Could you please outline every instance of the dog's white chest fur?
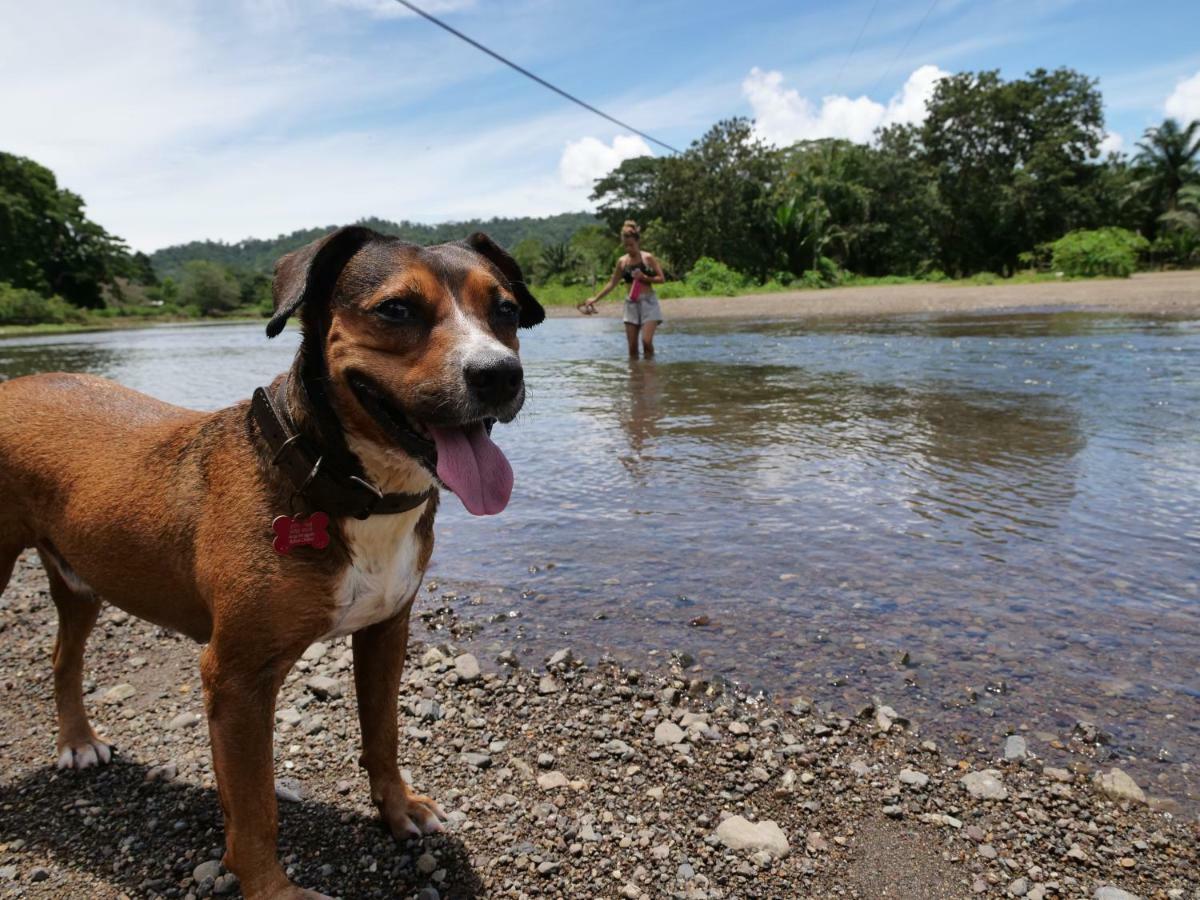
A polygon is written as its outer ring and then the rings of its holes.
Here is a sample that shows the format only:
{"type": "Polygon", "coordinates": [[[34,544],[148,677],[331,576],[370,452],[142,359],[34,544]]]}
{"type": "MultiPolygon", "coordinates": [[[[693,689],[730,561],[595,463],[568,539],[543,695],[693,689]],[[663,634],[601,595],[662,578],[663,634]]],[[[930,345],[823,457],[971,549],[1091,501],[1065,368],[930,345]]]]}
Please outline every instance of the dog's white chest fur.
{"type": "Polygon", "coordinates": [[[333,626],[326,638],[343,636],[396,615],[411,601],[420,584],[422,573],[419,568],[421,549],[415,526],[423,507],[408,513],[370,518],[364,521],[352,520],[345,523],[344,530],[351,553],[352,562],[343,575],[336,589],[336,604],[333,626]]]}
{"type": "MultiPolygon", "coordinates": [[[[351,555],[351,564],[346,570],[336,588],[333,626],[324,638],[344,636],[397,615],[412,601],[423,576],[421,568],[422,541],[415,528],[427,507],[423,504],[412,511],[391,515],[374,516],[364,520],[345,520],[344,533],[351,555]]],[[[432,484],[416,463],[406,458],[399,461],[367,443],[351,440],[351,445],[382,490],[422,491],[432,484]]]]}

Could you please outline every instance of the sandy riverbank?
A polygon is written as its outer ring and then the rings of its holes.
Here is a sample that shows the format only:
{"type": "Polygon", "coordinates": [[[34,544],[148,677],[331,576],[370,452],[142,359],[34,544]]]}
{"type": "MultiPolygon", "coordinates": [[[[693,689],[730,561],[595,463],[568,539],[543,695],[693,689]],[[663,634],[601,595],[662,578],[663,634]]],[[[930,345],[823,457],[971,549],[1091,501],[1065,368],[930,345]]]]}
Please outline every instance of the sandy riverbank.
{"type": "MultiPolygon", "coordinates": [[[[451,816],[446,834],[398,845],[378,827],[357,761],[358,739],[349,651],[344,642],[314,646],[287,681],[277,710],[276,775],[291,800],[281,804],[281,851],[290,872],[303,885],[338,897],[744,898],[940,898],[997,897],[1195,900],[1200,889],[1200,843],[1194,826],[1137,801],[1117,801],[1092,781],[1097,767],[1082,760],[1074,771],[1046,767],[1013,741],[1009,758],[965,735],[958,744],[935,746],[898,709],[821,710],[798,698],[778,707],[750,704],[676,669],[638,673],[563,654],[549,663],[502,654],[497,662],[460,655],[452,645],[462,628],[447,599],[427,590],[418,600],[413,647],[401,694],[402,762],[416,787],[436,797],[451,816]],[[338,688],[308,686],[314,674],[334,679],[338,688]]],[[[31,556],[22,561],[0,605],[0,896],[119,898],[237,896],[236,886],[219,866],[222,834],[196,668],[197,646],[108,608],[89,645],[86,688],[94,724],[120,748],[113,765],[76,774],[54,771],[50,656],[56,626],[43,575],[31,556]]]]}
{"type": "MultiPolygon", "coordinates": [[[[815,318],[967,313],[991,310],[1050,307],[1155,315],[1200,315],[1200,271],[1137,274],[1131,278],[968,286],[956,284],[920,284],[841,288],[739,296],[668,299],[661,301],[665,319],[724,318],[815,318]]],[[[603,302],[597,306],[604,317],[621,317],[621,302],[603,302]]],[[[571,307],[550,307],[547,312],[554,317],[581,315],[571,307]]]]}

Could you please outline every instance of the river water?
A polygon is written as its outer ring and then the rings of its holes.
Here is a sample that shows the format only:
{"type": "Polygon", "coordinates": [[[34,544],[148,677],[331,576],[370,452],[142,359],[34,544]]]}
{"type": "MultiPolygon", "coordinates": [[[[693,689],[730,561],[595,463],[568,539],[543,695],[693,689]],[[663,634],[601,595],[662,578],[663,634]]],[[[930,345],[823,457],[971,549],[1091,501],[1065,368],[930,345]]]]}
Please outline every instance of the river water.
{"type": "MultiPolygon", "coordinates": [[[[969,732],[969,747],[995,753],[1004,733],[1021,728],[1038,756],[1059,760],[1077,721],[1090,721],[1112,737],[1095,752],[1129,769],[1151,791],[1194,807],[1200,795],[1200,338],[1200,322],[1047,311],[863,321],[673,323],[661,334],[658,360],[627,363],[619,323],[580,318],[550,320],[524,337],[529,400],[522,417],[494,434],[513,462],[517,480],[512,505],[500,518],[473,519],[450,497],[439,515],[430,607],[440,595],[480,628],[479,649],[516,646],[530,664],[561,645],[641,666],[681,659],[704,678],[725,678],[784,699],[800,693],[848,709],[875,694],[946,741],[969,732]]],[[[211,410],[245,396],[288,365],[297,341],[292,332],[269,343],[258,326],[168,328],[0,341],[0,378],[50,369],[95,372],[175,403],[211,410]]]]}

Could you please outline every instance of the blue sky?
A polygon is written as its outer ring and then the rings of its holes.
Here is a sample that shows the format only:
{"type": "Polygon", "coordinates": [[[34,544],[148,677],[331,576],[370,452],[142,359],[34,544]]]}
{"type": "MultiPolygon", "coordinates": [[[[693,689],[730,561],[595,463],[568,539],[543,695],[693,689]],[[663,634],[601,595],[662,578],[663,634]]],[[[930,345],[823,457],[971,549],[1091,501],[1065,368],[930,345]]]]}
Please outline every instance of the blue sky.
{"type": "MultiPolygon", "coordinates": [[[[239,239],[371,216],[438,222],[475,216],[541,214],[587,208],[590,181],[624,158],[651,150],[641,140],[573,106],[387,0],[123,0],[118,5],[76,0],[37,4],[0,0],[0,149],[31,156],[56,170],[62,183],[84,195],[94,218],[141,250],[197,238],[239,239]]],[[[1106,103],[1108,146],[1131,150],[1142,131],[1167,113],[1200,118],[1200,3],[1135,3],[1103,0],[937,0],[859,0],[840,3],[777,0],[629,2],[614,0],[425,0],[425,8],[537,73],[672,145],[683,147],[722,117],[755,116],[763,137],[778,142],[832,134],[866,140],[878,124],[920,119],[925,98],[941,73],[996,67],[1008,78],[1038,66],[1070,66],[1099,79],[1106,103]],[[866,22],[862,40],[851,57],[851,45],[866,22]]]]}

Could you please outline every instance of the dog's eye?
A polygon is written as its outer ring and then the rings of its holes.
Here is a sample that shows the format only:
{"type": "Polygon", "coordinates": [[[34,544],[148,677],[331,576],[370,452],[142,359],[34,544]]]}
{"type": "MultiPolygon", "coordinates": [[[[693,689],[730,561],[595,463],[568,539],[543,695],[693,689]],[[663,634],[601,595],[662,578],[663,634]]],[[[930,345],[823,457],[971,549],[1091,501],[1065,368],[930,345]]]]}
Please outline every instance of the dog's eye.
{"type": "Polygon", "coordinates": [[[497,317],[502,321],[509,323],[515,323],[519,321],[520,313],[520,309],[517,304],[509,300],[501,300],[495,307],[497,317]]]}
{"type": "Polygon", "coordinates": [[[372,312],[389,321],[398,322],[405,322],[417,319],[417,314],[410,302],[402,299],[389,299],[377,305],[372,312]]]}

